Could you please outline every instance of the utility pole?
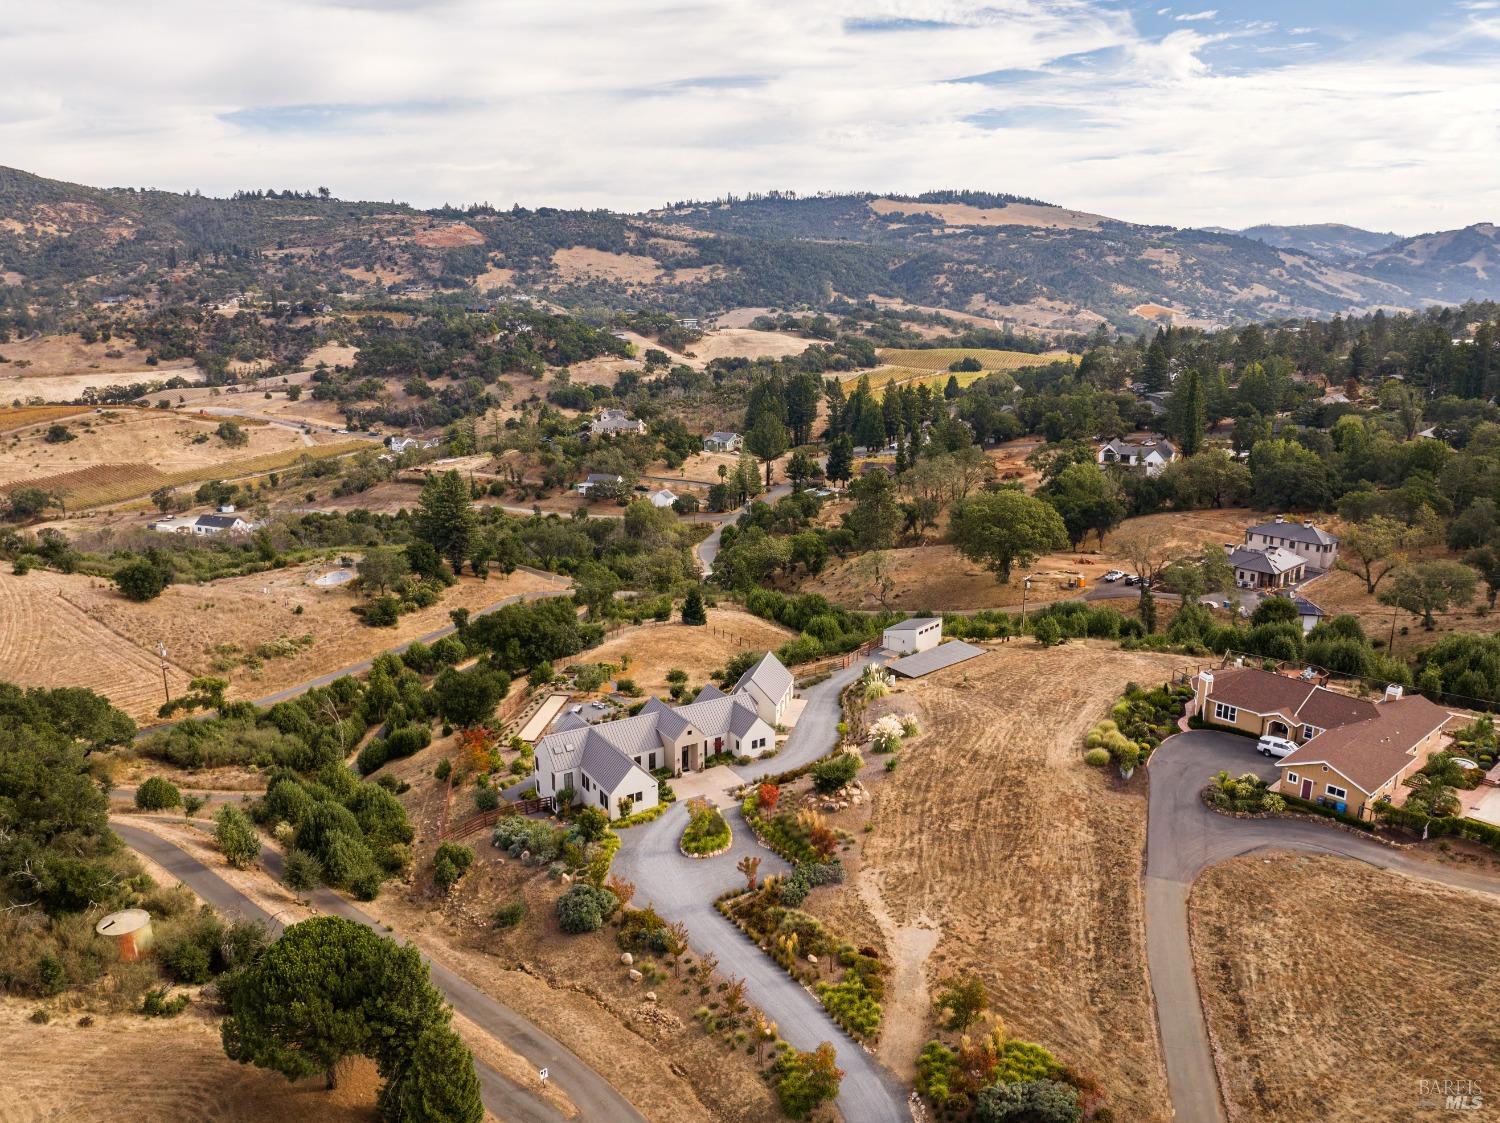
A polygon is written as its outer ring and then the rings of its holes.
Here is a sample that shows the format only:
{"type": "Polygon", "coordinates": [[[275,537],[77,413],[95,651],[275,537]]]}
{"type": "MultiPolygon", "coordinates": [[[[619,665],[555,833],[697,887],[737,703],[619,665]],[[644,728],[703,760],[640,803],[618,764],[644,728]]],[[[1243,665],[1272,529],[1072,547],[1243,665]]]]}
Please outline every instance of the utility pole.
{"type": "Polygon", "coordinates": [[[167,703],[171,702],[168,682],[167,663],[167,650],[163,642],[159,641],[158,648],[165,700],[167,703]]]}
{"type": "Polygon", "coordinates": [[[1032,578],[1028,576],[1023,579],[1023,602],[1021,614],[1021,624],[1024,625],[1026,617],[1027,596],[1028,596],[1032,578]]]}

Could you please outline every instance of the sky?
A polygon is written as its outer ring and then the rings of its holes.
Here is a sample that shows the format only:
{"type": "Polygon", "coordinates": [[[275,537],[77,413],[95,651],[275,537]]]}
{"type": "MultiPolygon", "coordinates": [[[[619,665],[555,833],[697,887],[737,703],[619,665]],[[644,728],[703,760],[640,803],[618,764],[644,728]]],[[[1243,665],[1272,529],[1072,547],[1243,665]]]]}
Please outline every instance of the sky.
{"type": "Polygon", "coordinates": [[[1500,218],[1500,0],[1200,0],[1190,4],[1109,0],[224,0],[51,1],[10,8],[0,38],[0,163],[80,183],[228,193],[238,188],[330,187],[338,196],[437,205],[475,202],[630,210],[767,189],[905,191],[960,187],[1025,195],[1133,221],[1179,226],[1338,221],[1404,235],[1500,218]]]}

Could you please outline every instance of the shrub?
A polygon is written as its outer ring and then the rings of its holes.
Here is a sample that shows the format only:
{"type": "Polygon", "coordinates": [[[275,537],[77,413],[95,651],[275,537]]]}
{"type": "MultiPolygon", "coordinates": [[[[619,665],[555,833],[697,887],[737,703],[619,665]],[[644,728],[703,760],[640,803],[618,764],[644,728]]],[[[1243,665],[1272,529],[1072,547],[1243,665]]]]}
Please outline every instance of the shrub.
{"type": "Polygon", "coordinates": [[[493,787],[482,787],[477,790],[475,794],[476,809],[481,812],[494,811],[500,806],[500,793],[493,787]]]}
{"type": "Polygon", "coordinates": [[[321,882],[323,874],[322,866],[316,856],[304,850],[291,849],[286,856],[284,882],[290,888],[301,891],[308,891],[318,886],[321,882]]]}
{"type": "Polygon", "coordinates": [[[434,859],[434,880],[440,892],[446,892],[462,878],[472,864],[474,857],[473,849],[463,845],[445,842],[439,846],[434,859]]]}
{"type": "Polygon", "coordinates": [[[795,908],[801,905],[813,888],[823,885],[841,883],[844,878],[843,864],[836,859],[828,862],[799,862],[790,873],[777,882],[777,896],[781,905],[788,908],[795,908]]]}
{"type": "Polygon", "coordinates": [[[772,1071],[778,1098],[784,1112],[792,1119],[806,1120],[820,1105],[836,1097],[843,1074],[836,1066],[836,1053],[831,1043],[823,1042],[812,1052],[801,1052],[789,1047],[783,1050],[774,1063],[772,1071]]]}
{"type": "Polygon", "coordinates": [[[174,1017],[181,1013],[188,1005],[189,999],[186,994],[168,998],[170,987],[164,985],[149,990],[144,997],[141,1011],[144,1015],[154,1017],[174,1017]]]}
{"type": "Polygon", "coordinates": [[[250,820],[240,809],[231,805],[224,805],[215,816],[217,824],[215,835],[216,842],[231,866],[240,869],[247,868],[258,861],[260,850],[260,841],[250,820]]]}
{"type": "Polygon", "coordinates": [[[1096,767],[1102,767],[1108,764],[1111,758],[1109,752],[1102,748],[1091,748],[1085,753],[1084,760],[1088,765],[1096,767]]]}
{"type": "Polygon", "coordinates": [[[579,882],[572,885],[558,900],[556,910],[560,925],[565,932],[576,934],[597,931],[618,907],[618,900],[613,893],[586,883],[579,882]]]}
{"type": "Polygon", "coordinates": [[[853,1036],[860,1038],[873,1038],[878,1034],[882,1013],[881,1005],[868,990],[864,978],[850,971],[838,984],[819,983],[817,990],[819,998],[836,1022],[853,1036]]]}
{"type": "Polygon", "coordinates": [[[150,811],[164,810],[180,806],[182,801],[179,789],[169,781],[160,777],[151,777],[140,784],[135,794],[135,804],[138,809],[150,811]]]}
{"type": "Polygon", "coordinates": [[[687,854],[702,855],[715,853],[729,846],[731,841],[730,827],[717,808],[705,801],[694,800],[689,808],[690,819],[681,839],[681,847],[687,854]]]}
{"type": "Polygon", "coordinates": [[[813,785],[816,791],[823,794],[828,794],[838,790],[853,780],[858,773],[863,761],[857,753],[842,752],[825,761],[819,763],[812,768],[813,785]]]}
{"type": "Polygon", "coordinates": [[[1077,1123],[1082,1117],[1076,1089],[1052,1079],[1043,1079],[1011,1084],[997,1084],[980,1090],[976,1102],[975,1119],[980,1123],[1077,1123]]]}
{"type": "Polygon", "coordinates": [[[519,925],[527,913],[527,907],[523,899],[519,898],[495,910],[494,919],[495,928],[507,929],[519,925]]]}
{"type": "Polygon", "coordinates": [[[132,601],[145,602],[154,599],[160,595],[170,582],[172,574],[170,568],[148,558],[139,558],[122,566],[115,572],[114,581],[121,594],[132,601]]]}

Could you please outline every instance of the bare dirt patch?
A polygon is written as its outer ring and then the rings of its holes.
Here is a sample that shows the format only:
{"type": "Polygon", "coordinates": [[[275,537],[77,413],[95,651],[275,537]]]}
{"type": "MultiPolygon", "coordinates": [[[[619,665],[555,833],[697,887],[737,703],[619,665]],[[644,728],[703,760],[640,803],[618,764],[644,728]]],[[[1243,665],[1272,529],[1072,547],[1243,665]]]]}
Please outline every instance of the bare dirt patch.
{"type": "MultiPolygon", "coordinates": [[[[902,750],[898,771],[877,787],[855,888],[873,876],[891,922],[898,926],[937,926],[941,935],[925,966],[928,985],[953,972],[973,971],[985,980],[993,1007],[1015,1035],[1037,1041],[1100,1081],[1118,1119],[1167,1120],[1170,1110],[1145,965],[1141,879],[1146,813],[1143,784],[1124,788],[1081,762],[1081,737],[1131,681],[1155,684],[1192,661],[1180,657],[1122,651],[1102,644],[1073,642],[1051,650],[1016,641],[965,664],[901,688],[887,703],[896,712],[916,711],[923,733],[902,750]]],[[[916,1041],[924,1035],[892,1025],[886,1031],[916,1041]]]]}
{"type": "Polygon", "coordinates": [[[717,358],[743,357],[752,359],[761,357],[780,358],[801,354],[814,342],[788,333],[744,328],[722,328],[708,333],[690,346],[695,358],[704,363],[717,358]]]}
{"type": "Polygon", "coordinates": [[[416,244],[426,248],[447,249],[485,244],[484,236],[472,227],[464,223],[459,222],[435,225],[415,232],[412,239],[416,244]]]}
{"type": "Polygon", "coordinates": [[[556,250],[552,258],[554,266],[564,281],[599,279],[624,283],[650,283],[661,277],[664,269],[655,259],[637,254],[615,253],[578,246],[556,250]]]}
{"type": "Polygon", "coordinates": [[[736,652],[773,650],[794,636],[789,630],[739,610],[715,608],[709,612],[707,627],[687,626],[679,623],[649,624],[626,628],[607,639],[605,643],[581,655],[577,661],[619,663],[622,656],[629,655],[630,665],[622,674],[648,693],[667,693],[666,671],[676,668],[687,672],[694,687],[704,684],[710,671],[724,665],[736,652]]]}
{"type": "Polygon", "coordinates": [[[1500,923],[1500,902],[1332,856],[1254,856],[1232,860],[1203,873],[1193,889],[1190,908],[1197,970],[1230,1119],[1354,1123],[1381,1118],[1412,1120],[1451,1119],[1441,1097],[1424,1107],[1419,1080],[1457,1077],[1474,1081],[1486,1099],[1500,1081],[1500,1035],[1493,1013],[1500,1005],[1500,955],[1493,936],[1500,923]]]}
{"type": "Polygon", "coordinates": [[[0,378],[19,375],[29,380],[36,377],[78,374],[116,375],[125,371],[138,377],[126,381],[145,380],[144,375],[148,370],[153,377],[168,378],[173,368],[192,365],[190,360],[180,360],[147,368],[147,352],[123,337],[86,344],[77,333],[39,336],[0,344],[0,353],[10,362],[0,367],[0,378]]]}
{"type": "Polygon", "coordinates": [[[188,1119],[216,1123],[282,1123],[289,1119],[315,1119],[332,1123],[374,1123],[379,1079],[372,1062],[360,1061],[350,1065],[337,1090],[325,1091],[321,1076],[293,1085],[277,1073],[233,1062],[224,1055],[217,1020],[198,1002],[177,1018],[164,1019],[130,1015],[93,1014],[93,1025],[80,1027],[76,1017],[60,1015],[44,1026],[28,1021],[35,1004],[0,999],[0,1052],[5,1058],[5,1102],[0,1114],[8,1123],[54,1120],[97,1121],[133,1120],[142,1123],[176,1123],[188,1119]]]}

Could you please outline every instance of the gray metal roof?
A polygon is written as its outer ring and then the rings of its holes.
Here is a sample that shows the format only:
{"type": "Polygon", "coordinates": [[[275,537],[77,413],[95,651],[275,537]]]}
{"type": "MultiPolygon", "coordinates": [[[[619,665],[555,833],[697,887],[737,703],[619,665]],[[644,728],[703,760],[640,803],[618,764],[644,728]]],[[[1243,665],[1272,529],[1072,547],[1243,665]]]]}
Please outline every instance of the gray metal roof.
{"type": "Polygon", "coordinates": [[[728,696],[713,683],[707,683],[700,691],[694,699],[694,703],[728,696]]]}
{"type": "Polygon", "coordinates": [[[793,676],[779,661],[773,653],[768,652],[756,665],[745,672],[738,681],[734,689],[738,691],[752,684],[760,690],[771,700],[780,699],[793,684],[793,676]]]}
{"type": "Polygon", "coordinates": [[[892,625],[884,630],[901,632],[910,631],[916,631],[931,624],[940,623],[940,618],[929,618],[914,618],[892,625]]]}
{"type": "Polygon", "coordinates": [[[239,516],[233,515],[205,514],[198,517],[196,521],[196,525],[221,529],[230,529],[242,521],[239,516]]]}
{"type": "Polygon", "coordinates": [[[958,640],[951,640],[931,649],[905,657],[890,664],[889,669],[893,672],[909,678],[919,677],[985,654],[982,649],[958,640]]]}
{"type": "Polygon", "coordinates": [[[1337,543],[1338,539],[1309,522],[1286,521],[1278,522],[1273,520],[1250,528],[1246,535],[1260,535],[1280,538],[1297,543],[1332,545],[1337,543]]]}
{"type": "Polygon", "coordinates": [[[1307,564],[1301,557],[1282,547],[1257,548],[1253,547],[1238,547],[1229,554],[1229,561],[1232,567],[1252,572],[1279,575],[1307,564]]]}
{"type": "Polygon", "coordinates": [[[605,791],[614,794],[625,779],[638,769],[631,758],[592,738],[583,753],[582,766],[592,781],[605,791]]]}

